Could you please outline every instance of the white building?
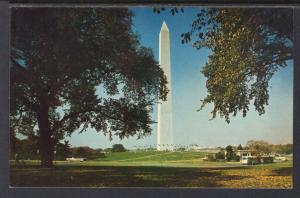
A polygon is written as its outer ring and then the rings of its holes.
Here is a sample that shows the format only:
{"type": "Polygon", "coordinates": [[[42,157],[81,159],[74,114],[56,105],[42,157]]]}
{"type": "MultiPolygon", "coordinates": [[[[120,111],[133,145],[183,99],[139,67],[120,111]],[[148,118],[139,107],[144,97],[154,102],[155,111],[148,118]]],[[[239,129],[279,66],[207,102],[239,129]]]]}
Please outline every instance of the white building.
{"type": "Polygon", "coordinates": [[[165,22],[163,22],[159,35],[159,63],[165,74],[168,82],[167,87],[169,91],[167,95],[167,101],[159,101],[158,106],[158,115],[157,136],[157,150],[173,150],[173,140],[172,117],[172,105],[171,72],[170,49],[170,35],[169,30],[165,22]]]}
{"type": "Polygon", "coordinates": [[[70,158],[66,158],[66,161],[71,162],[77,162],[75,161],[79,162],[77,161],[81,162],[85,161],[85,158],[76,158],[72,157],[70,158]]]}
{"type": "Polygon", "coordinates": [[[240,156],[240,162],[243,164],[248,164],[249,158],[251,158],[254,156],[252,155],[253,151],[251,150],[238,150],[236,153],[236,155],[240,156]]]}

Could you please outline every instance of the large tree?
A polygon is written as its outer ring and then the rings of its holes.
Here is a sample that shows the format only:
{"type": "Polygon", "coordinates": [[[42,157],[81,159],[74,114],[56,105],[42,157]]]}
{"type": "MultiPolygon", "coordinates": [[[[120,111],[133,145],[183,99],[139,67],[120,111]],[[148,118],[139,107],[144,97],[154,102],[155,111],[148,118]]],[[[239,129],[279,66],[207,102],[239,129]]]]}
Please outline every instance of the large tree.
{"type": "Polygon", "coordinates": [[[150,123],[153,123],[150,114],[153,105],[158,98],[166,101],[167,92],[165,75],[155,60],[151,50],[140,46],[137,35],[131,31],[132,19],[132,13],[125,9],[75,9],[27,8],[13,8],[11,18],[11,65],[10,69],[11,105],[11,131],[27,135],[31,133],[38,135],[42,167],[52,166],[54,146],[65,136],[77,130],[83,131],[90,127],[109,135],[110,139],[114,134],[121,138],[132,136],[142,137],[151,133],[150,123]]]}
{"type": "Polygon", "coordinates": [[[272,149],[272,145],[265,141],[261,140],[249,140],[246,145],[247,148],[256,152],[257,155],[269,154],[270,153],[272,149]]]}
{"type": "MultiPolygon", "coordinates": [[[[196,49],[207,48],[212,52],[209,56],[206,64],[201,71],[207,79],[206,83],[207,95],[202,101],[201,110],[206,104],[213,103],[212,117],[215,118],[217,114],[224,118],[229,124],[230,120],[230,116],[236,116],[240,111],[244,118],[249,110],[250,104],[254,104],[255,109],[260,115],[265,113],[265,106],[268,105],[270,81],[275,72],[287,65],[287,61],[293,59],[293,10],[285,8],[216,8],[206,8],[200,10],[196,18],[191,25],[191,30],[181,35],[182,39],[182,43],[191,43],[196,49]]],[[[183,9],[172,8],[169,12],[173,15],[183,9]]],[[[158,12],[165,10],[157,8],[153,11],[158,12]]]]}

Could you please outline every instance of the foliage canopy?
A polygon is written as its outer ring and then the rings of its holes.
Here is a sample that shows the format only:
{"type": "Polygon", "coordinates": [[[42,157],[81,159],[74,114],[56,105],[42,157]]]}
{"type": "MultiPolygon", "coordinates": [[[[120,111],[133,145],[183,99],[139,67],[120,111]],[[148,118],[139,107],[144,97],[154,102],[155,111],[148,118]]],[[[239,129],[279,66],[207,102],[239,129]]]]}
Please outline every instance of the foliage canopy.
{"type": "Polygon", "coordinates": [[[206,30],[199,29],[199,39],[192,44],[197,48],[208,47],[213,53],[209,56],[209,60],[203,68],[202,72],[207,79],[206,85],[208,94],[203,101],[201,108],[210,103],[214,103],[213,119],[218,112],[220,116],[224,116],[226,121],[230,122],[229,115],[235,116],[240,110],[245,118],[250,104],[252,100],[256,110],[260,115],[265,113],[265,106],[268,105],[269,95],[269,82],[274,73],[282,67],[288,66],[286,61],[292,59],[292,12],[288,9],[211,9],[200,12],[197,19],[193,24],[193,31],[200,27],[206,30]]]}
{"type": "Polygon", "coordinates": [[[112,152],[125,152],[126,151],[125,147],[121,144],[114,144],[112,147],[112,152]]]}
{"type": "Polygon", "coordinates": [[[54,145],[66,135],[70,135],[77,130],[83,131],[90,127],[107,134],[111,137],[115,135],[122,138],[136,135],[140,138],[151,133],[150,125],[152,121],[150,115],[153,105],[158,98],[165,100],[168,91],[166,85],[166,77],[154,58],[153,53],[150,49],[140,46],[137,35],[131,31],[132,20],[131,22],[132,13],[125,9],[55,9],[45,8],[33,9],[13,8],[11,19],[11,66],[10,71],[11,79],[10,83],[11,91],[11,126],[13,130],[26,135],[33,133],[39,134],[42,159],[42,165],[52,165],[54,145]]]}
{"type": "MultiPolygon", "coordinates": [[[[245,118],[252,102],[259,115],[265,114],[265,106],[268,105],[270,81],[275,72],[282,68],[287,66],[287,61],[293,59],[293,14],[292,9],[280,8],[267,9],[263,8],[248,9],[242,8],[206,8],[200,10],[196,18],[191,25],[191,30],[185,33],[181,34],[182,43],[191,43],[196,49],[207,48],[212,52],[209,56],[207,62],[201,71],[207,79],[206,83],[207,95],[202,101],[201,109],[209,103],[213,103],[212,118],[215,118],[217,114],[225,118],[226,122],[230,123],[230,116],[236,116],[240,111],[245,118]]],[[[169,12],[173,15],[179,12],[177,8],[171,8],[169,12]]],[[[166,9],[157,8],[153,11],[158,13],[166,9]]]]}

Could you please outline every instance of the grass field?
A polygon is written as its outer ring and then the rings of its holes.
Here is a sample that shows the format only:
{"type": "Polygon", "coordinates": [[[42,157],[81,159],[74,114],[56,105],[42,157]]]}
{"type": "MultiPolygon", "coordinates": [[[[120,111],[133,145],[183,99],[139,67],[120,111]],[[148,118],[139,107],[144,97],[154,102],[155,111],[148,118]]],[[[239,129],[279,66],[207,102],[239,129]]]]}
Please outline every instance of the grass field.
{"type": "Polygon", "coordinates": [[[292,188],[292,162],[287,162],[250,166],[241,165],[237,162],[205,162],[200,159],[206,154],[195,152],[151,152],[139,152],[111,153],[106,158],[102,158],[91,161],[79,162],[74,162],[58,161],[52,169],[39,168],[39,161],[26,161],[26,165],[22,166],[18,166],[11,162],[11,186],[22,186],[69,187],[210,187],[233,188],[292,188]]]}

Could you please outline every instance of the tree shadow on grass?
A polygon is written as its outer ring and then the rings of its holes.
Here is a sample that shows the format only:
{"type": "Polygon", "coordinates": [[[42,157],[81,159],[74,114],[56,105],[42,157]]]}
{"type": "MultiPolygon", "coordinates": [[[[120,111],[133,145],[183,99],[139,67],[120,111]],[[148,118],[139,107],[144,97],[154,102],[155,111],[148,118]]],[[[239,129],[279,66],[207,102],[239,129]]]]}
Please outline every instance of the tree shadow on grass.
{"type": "Polygon", "coordinates": [[[22,167],[11,166],[11,186],[30,187],[88,187],[224,187],[219,181],[238,180],[245,179],[245,176],[224,175],[220,170],[225,170],[234,169],[234,167],[218,168],[197,168],[168,167],[146,166],[66,166],[56,166],[50,169],[44,169],[34,165],[30,165],[22,167]]]}
{"type": "Polygon", "coordinates": [[[272,170],[272,173],[268,176],[292,176],[293,174],[293,168],[291,167],[283,167],[276,169],[272,170]]]}

